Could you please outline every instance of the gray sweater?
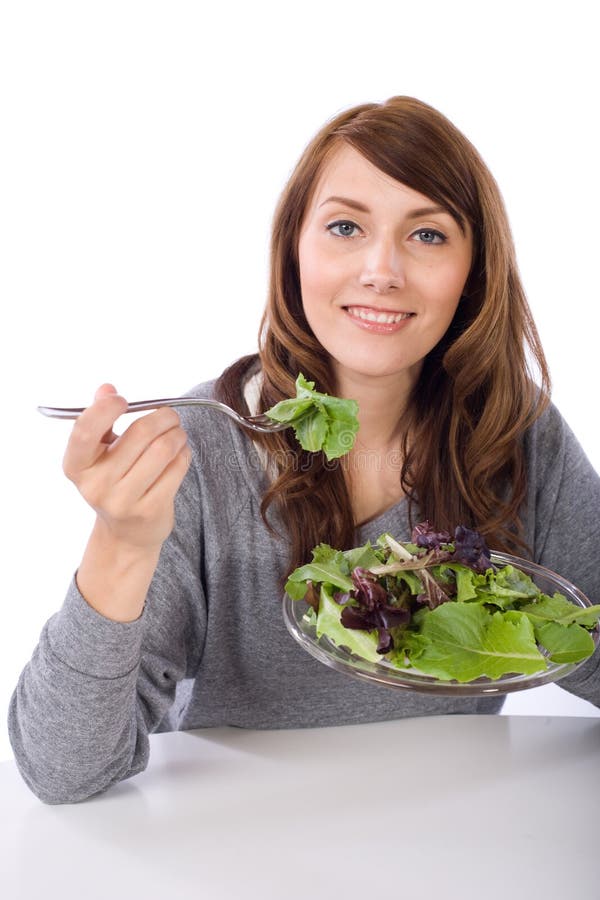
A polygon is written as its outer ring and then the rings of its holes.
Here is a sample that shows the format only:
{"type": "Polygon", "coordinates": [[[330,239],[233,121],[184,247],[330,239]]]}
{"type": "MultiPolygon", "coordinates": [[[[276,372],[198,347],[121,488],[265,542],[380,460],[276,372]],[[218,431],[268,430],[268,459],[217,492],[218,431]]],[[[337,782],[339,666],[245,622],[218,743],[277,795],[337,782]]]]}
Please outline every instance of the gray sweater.
{"type": "MultiPolygon", "coordinates": [[[[225,725],[263,729],[337,725],[436,714],[497,712],[503,700],[495,697],[437,697],[368,684],[329,669],[305,653],[288,633],[282,619],[280,581],[287,568],[286,542],[271,535],[262,522],[259,507],[267,476],[249,436],[226,417],[197,408],[180,410],[195,457],[176,499],[176,526],[164,546],[141,618],[125,625],[104,618],[89,606],[72,581],[62,608],[46,624],[32,658],[22,673],[9,708],[9,730],[16,761],[27,784],[46,803],[79,801],[143,770],[148,762],[150,732],[225,725]]],[[[552,406],[528,433],[526,446],[530,486],[524,514],[526,533],[535,560],[573,581],[593,600],[600,601],[599,531],[600,479],[556,409],[552,406]]],[[[401,539],[409,534],[406,504],[401,502],[360,529],[359,544],[389,531],[401,539]]],[[[600,652],[560,684],[600,706],[600,652]]],[[[211,396],[211,382],[189,392],[196,396],[211,396]]]]}

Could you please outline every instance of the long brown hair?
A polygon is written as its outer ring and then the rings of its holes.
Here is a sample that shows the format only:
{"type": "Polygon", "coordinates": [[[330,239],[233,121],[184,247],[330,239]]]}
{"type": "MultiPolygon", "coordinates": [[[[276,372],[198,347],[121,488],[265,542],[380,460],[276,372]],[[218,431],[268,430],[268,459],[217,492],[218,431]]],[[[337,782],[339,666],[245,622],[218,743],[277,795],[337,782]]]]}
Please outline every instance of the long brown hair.
{"type": "MultiPolygon", "coordinates": [[[[400,475],[412,520],[428,518],[439,529],[464,524],[479,529],[495,549],[526,551],[519,513],[528,486],[522,440],[525,431],[547,405],[550,387],[548,371],[540,341],[520,282],[509,225],[498,186],[474,147],[442,114],[415,98],[396,96],[382,104],[364,104],[339,114],[315,136],[300,159],[280,199],[273,221],[269,296],[259,335],[259,354],[239,360],[220,377],[217,389],[221,398],[244,410],[242,384],[247,372],[259,362],[263,374],[261,408],[266,409],[282,399],[295,395],[294,382],[299,371],[316,383],[318,391],[336,393],[328,355],[310,329],[303,312],[298,263],[298,242],[303,219],[325,164],[343,143],[350,145],[384,173],[445,207],[463,227],[467,221],[472,229],[474,253],[472,268],[451,327],[425,360],[403,421],[404,459],[400,475]]],[[[263,498],[261,512],[267,524],[270,505],[277,507],[291,543],[290,568],[310,559],[310,550],[322,540],[342,549],[355,543],[355,526],[350,496],[342,464],[328,464],[323,455],[306,453],[298,445],[291,430],[261,439],[277,471],[263,498]]]]}

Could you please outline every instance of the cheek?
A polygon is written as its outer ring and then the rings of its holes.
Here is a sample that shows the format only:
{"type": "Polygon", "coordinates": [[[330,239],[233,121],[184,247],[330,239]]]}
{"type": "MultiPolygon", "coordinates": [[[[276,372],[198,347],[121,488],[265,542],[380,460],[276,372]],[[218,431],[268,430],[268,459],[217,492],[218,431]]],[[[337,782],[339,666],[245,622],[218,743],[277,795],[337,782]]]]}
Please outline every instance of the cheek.
{"type": "Polygon", "coordinates": [[[452,285],[453,293],[456,294],[461,295],[469,274],[470,268],[469,266],[462,266],[450,273],[449,272],[448,284],[452,285]]]}
{"type": "Polygon", "coordinates": [[[299,243],[299,268],[301,292],[304,303],[309,304],[315,299],[326,294],[331,281],[331,274],[328,269],[327,260],[310,239],[306,238],[299,243]]]}
{"type": "Polygon", "coordinates": [[[430,283],[432,290],[432,296],[434,292],[438,299],[440,306],[453,312],[459,301],[468,276],[468,267],[454,264],[442,267],[436,271],[435,276],[430,283]]]}

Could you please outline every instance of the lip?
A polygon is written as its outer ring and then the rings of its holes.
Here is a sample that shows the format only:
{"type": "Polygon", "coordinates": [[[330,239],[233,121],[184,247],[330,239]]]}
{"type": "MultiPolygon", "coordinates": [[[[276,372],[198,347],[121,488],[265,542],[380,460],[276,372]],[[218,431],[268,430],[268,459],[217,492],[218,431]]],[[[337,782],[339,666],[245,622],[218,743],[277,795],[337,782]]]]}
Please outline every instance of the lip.
{"type": "Polygon", "coordinates": [[[348,304],[343,307],[346,310],[352,308],[352,309],[363,310],[369,312],[382,313],[390,315],[394,315],[405,314],[403,315],[411,314],[412,311],[395,308],[388,308],[363,304],[348,304]]]}
{"type": "Polygon", "coordinates": [[[363,305],[354,304],[350,306],[343,306],[343,311],[353,324],[362,329],[369,332],[379,334],[393,334],[404,328],[414,318],[415,314],[410,311],[363,305]],[[408,317],[392,323],[371,321],[359,318],[348,311],[350,309],[359,310],[371,313],[389,315],[405,315],[408,317]]]}

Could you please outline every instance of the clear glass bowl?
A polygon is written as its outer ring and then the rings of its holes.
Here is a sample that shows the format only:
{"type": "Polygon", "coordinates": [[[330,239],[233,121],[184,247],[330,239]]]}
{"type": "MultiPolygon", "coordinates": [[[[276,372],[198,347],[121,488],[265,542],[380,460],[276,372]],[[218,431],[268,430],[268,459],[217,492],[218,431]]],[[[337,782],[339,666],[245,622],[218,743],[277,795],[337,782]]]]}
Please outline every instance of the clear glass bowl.
{"type": "MultiPolygon", "coordinates": [[[[343,647],[338,647],[326,637],[317,638],[315,624],[306,615],[309,606],[303,601],[292,600],[285,594],[283,602],[283,613],[285,624],[292,635],[307,652],[322,663],[340,672],[390,687],[441,695],[468,696],[488,694],[503,694],[535,687],[560,680],[583,664],[586,660],[579,663],[557,664],[549,661],[546,669],[532,675],[510,674],[494,680],[485,677],[466,683],[440,680],[412,669],[399,669],[384,659],[375,663],[363,659],[343,647]]],[[[540,591],[551,596],[556,592],[563,594],[569,601],[580,607],[587,607],[593,605],[578,588],[560,576],[545,568],[521,558],[494,551],[491,555],[492,562],[499,566],[512,565],[530,576],[540,591]]],[[[600,635],[597,625],[591,633],[597,649],[600,635]]]]}

